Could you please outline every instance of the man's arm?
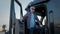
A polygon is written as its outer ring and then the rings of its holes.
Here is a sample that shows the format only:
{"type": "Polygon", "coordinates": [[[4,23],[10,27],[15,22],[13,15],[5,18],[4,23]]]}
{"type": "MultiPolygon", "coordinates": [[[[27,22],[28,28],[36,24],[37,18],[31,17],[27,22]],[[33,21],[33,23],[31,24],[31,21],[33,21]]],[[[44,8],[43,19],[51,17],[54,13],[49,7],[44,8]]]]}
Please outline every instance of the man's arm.
{"type": "Polygon", "coordinates": [[[21,15],[20,20],[22,22],[23,22],[27,19],[28,15],[28,13],[27,13],[22,17],[21,15]]]}
{"type": "Polygon", "coordinates": [[[25,21],[28,17],[29,13],[26,13],[23,17],[23,18],[25,21]]]}

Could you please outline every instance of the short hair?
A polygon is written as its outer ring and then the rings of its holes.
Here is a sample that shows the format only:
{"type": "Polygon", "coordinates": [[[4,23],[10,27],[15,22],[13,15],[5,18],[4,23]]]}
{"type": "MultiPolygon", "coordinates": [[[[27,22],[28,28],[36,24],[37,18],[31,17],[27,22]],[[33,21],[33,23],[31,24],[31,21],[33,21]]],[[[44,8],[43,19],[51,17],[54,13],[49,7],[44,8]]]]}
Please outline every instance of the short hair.
{"type": "Polygon", "coordinates": [[[35,6],[31,6],[30,9],[35,9],[35,6]]]}

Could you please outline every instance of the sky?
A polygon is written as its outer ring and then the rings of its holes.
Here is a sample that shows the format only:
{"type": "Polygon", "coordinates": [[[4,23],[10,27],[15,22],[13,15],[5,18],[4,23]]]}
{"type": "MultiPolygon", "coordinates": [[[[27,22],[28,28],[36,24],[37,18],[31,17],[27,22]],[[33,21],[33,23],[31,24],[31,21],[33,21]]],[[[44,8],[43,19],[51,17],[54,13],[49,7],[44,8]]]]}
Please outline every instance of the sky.
{"type": "MultiPolygon", "coordinates": [[[[9,26],[9,22],[10,14],[10,8],[11,0],[0,0],[0,26],[3,26],[1,25],[6,24],[8,26],[9,26]]],[[[57,19],[57,22],[60,22],[59,19],[60,21],[60,3],[59,5],[60,1],[60,0],[52,0],[47,4],[47,8],[48,10],[46,11],[50,12],[48,11],[53,10],[54,14],[54,18],[56,22],[57,19]]],[[[26,12],[25,9],[29,2],[33,1],[31,0],[19,0],[19,2],[21,2],[23,9],[23,13],[25,16],[26,12]]],[[[19,18],[20,17],[19,10],[20,12],[19,8],[20,9],[18,5],[15,3],[15,5],[16,9],[15,7],[16,11],[15,9],[16,14],[16,18],[19,18]]],[[[7,28],[8,30],[8,27],[7,28]]]]}

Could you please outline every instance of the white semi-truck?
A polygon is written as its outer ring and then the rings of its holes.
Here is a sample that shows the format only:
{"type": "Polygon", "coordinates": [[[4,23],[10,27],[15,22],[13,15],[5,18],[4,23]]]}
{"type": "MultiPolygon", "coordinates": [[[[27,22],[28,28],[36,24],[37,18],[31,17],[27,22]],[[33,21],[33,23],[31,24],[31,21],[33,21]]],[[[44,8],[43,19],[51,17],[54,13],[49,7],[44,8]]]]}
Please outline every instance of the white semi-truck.
{"type": "MultiPolygon", "coordinates": [[[[38,1],[36,2],[36,0],[33,1],[34,2],[34,4],[32,4],[31,6],[36,6],[37,9],[36,9],[37,11],[36,13],[37,15],[44,17],[46,16],[45,28],[47,31],[45,31],[45,34],[60,34],[60,6],[59,7],[57,7],[59,2],[56,1],[57,2],[55,7],[55,2],[52,7],[50,6],[52,3],[51,4],[48,4],[48,2],[49,0],[43,1],[43,2],[40,2],[38,1]],[[40,11],[44,10],[44,13],[39,11],[40,11]],[[42,14],[42,15],[39,15],[42,14]],[[45,3],[43,4],[43,3],[45,3]]],[[[20,8],[21,8],[20,15],[22,15],[23,17],[22,6],[21,3],[18,0],[11,0],[11,10],[10,11],[11,13],[10,13],[10,25],[9,25],[9,34],[11,34],[12,33],[11,30],[12,30],[12,26],[14,26],[14,28],[13,28],[13,34],[18,34],[24,32],[24,34],[28,33],[26,31],[27,29],[26,28],[27,28],[26,23],[22,23],[23,25],[22,26],[25,26],[23,27],[24,29],[23,30],[20,30],[20,26],[21,26],[21,24],[19,24],[18,20],[15,18],[15,9],[14,9],[15,7],[14,7],[14,2],[16,2],[18,6],[19,4],[20,8]],[[16,21],[14,22],[14,21],[16,21]],[[23,31],[21,32],[21,31],[23,31]]],[[[28,10],[29,8],[25,9],[28,10]]],[[[21,23],[22,21],[20,21],[21,23]]],[[[52,0],[51,0],[52,1],[52,0]]],[[[53,0],[54,1],[54,0],[53,0]]],[[[59,1],[59,0],[58,0],[59,1]]],[[[20,19],[21,20],[21,19],[20,19]]]]}

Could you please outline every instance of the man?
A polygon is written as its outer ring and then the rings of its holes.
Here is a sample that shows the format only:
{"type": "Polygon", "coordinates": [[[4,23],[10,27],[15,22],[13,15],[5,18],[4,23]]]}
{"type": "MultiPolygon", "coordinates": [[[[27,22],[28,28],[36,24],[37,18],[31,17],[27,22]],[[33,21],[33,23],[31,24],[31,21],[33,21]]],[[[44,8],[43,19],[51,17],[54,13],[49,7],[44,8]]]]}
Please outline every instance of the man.
{"type": "MultiPolygon", "coordinates": [[[[35,24],[39,24],[39,21],[35,13],[35,7],[33,6],[31,6],[30,9],[29,13],[28,11],[27,14],[23,17],[26,22],[27,20],[27,30],[29,30],[29,34],[33,34],[35,28],[35,24]]],[[[27,31],[27,33],[28,33],[28,32],[27,31]]]]}

